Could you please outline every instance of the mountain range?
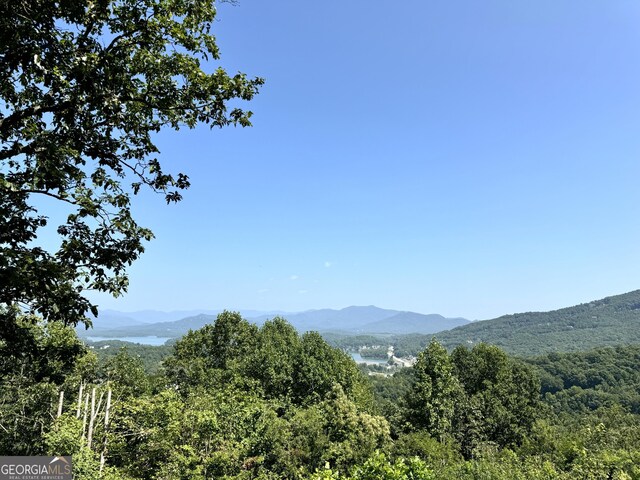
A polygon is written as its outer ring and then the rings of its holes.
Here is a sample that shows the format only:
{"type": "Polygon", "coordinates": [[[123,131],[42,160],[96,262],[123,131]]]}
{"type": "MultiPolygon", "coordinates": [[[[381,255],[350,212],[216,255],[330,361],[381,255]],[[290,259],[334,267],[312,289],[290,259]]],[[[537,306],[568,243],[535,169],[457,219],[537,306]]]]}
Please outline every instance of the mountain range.
{"type": "MultiPolygon", "coordinates": [[[[108,309],[100,310],[98,317],[90,316],[94,328],[99,329],[116,328],[128,326],[177,321],[185,318],[202,314],[212,315],[216,315],[222,312],[222,310],[183,310],[166,312],[155,310],[143,310],[131,312],[122,312],[108,309]]],[[[245,317],[255,317],[263,315],[279,315],[287,313],[280,311],[271,311],[267,312],[252,310],[241,310],[240,313],[245,317]]]]}
{"type": "MultiPolygon", "coordinates": [[[[384,309],[373,306],[352,306],[339,310],[329,309],[313,310],[297,313],[241,311],[244,317],[251,322],[260,325],[276,316],[282,316],[299,331],[336,332],[346,334],[368,333],[379,334],[435,333],[469,323],[469,320],[461,318],[448,318],[435,314],[426,315],[418,313],[384,309]],[[260,315],[251,316],[256,313],[260,315]]],[[[200,313],[176,320],[148,322],[149,318],[165,318],[169,315],[177,316],[177,312],[171,312],[163,317],[156,312],[154,317],[145,312],[125,313],[113,311],[104,311],[94,321],[93,330],[78,329],[79,334],[83,336],[114,337],[131,337],[155,335],[161,337],[178,338],[192,329],[197,329],[215,321],[217,312],[200,313]]]]}
{"type": "MultiPolygon", "coordinates": [[[[448,318],[435,314],[428,315],[379,308],[372,306],[353,306],[339,310],[325,309],[294,313],[244,311],[244,317],[259,325],[277,315],[284,317],[299,331],[315,330],[347,344],[350,337],[369,335],[384,336],[389,344],[394,344],[399,352],[410,355],[422,350],[434,335],[445,347],[452,348],[460,344],[470,346],[483,342],[496,345],[511,353],[519,355],[538,355],[549,352],[570,352],[605,346],[640,343],[640,290],[548,312],[529,312],[506,315],[494,319],[471,322],[462,318],[448,318]]],[[[142,336],[180,337],[190,329],[197,329],[216,320],[214,312],[200,313],[175,320],[149,323],[150,318],[172,318],[189,312],[170,312],[163,315],[159,312],[139,312],[129,313],[103,311],[93,330],[78,330],[81,336],[100,336],[110,338],[142,336]]]]}

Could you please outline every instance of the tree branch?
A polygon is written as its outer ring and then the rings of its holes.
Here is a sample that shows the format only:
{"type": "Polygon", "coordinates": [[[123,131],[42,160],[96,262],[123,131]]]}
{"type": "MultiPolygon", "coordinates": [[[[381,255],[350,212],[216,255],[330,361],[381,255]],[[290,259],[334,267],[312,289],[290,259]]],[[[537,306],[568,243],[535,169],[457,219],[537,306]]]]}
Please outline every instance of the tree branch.
{"type": "Polygon", "coordinates": [[[48,191],[32,189],[22,189],[18,192],[24,193],[33,194],[31,193],[45,195],[67,203],[76,206],[79,204],[77,202],[61,196],[48,191]]]}
{"type": "Polygon", "coordinates": [[[11,129],[17,127],[21,122],[30,117],[44,113],[50,113],[60,111],[70,107],[73,103],[69,100],[58,102],[52,105],[43,105],[41,104],[28,107],[22,110],[18,110],[6,117],[0,119],[0,138],[4,137],[11,129]]]}
{"type": "Polygon", "coordinates": [[[26,145],[21,145],[16,142],[10,149],[0,151],[0,160],[5,160],[21,154],[30,154],[35,152],[36,150],[33,143],[26,145]]]}

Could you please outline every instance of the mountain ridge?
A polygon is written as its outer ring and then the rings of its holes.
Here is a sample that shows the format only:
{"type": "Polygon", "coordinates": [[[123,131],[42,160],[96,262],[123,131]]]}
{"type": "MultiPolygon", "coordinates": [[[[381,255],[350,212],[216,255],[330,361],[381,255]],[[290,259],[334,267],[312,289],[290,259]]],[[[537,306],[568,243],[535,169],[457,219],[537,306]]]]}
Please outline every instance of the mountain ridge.
{"type": "MultiPolygon", "coordinates": [[[[626,293],[546,312],[528,312],[505,315],[492,319],[476,321],[447,331],[439,332],[434,337],[449,349],[459,345],[471,346],[481,342],[494,344],[513,354],[530,355],[554,352],[570,352],[605,346],[640,343],[640,289],[626,293]]],[[[425,345],[434,335],[428,335],[421,338],[405,339],[414,345],[425,345]]]]}
{"type": "MultiPolygon", "coordinates": [[[[470,322],[462,318],[449,319],[437,314],[426,315],[413,312],[405,312],[380,308],[373,306],[351,306],[339,310],[329,309],[310,310],[303,312],[280,315],[274,314],[267,314],[254,317],[247,317],[248,321],[259,325],[277,316],[282,316],[299,331],[342,331],[356,333],[360,332],[370,324],[375,325],[384,325],[388,333],[408,333],[409,324],[415,328],[415,333],[433,333],[457,326],[464,322],[470,322]]],[[[190,329],[197,329],[215,321],[216,315],[204,314],[198,314],[174,321],[109,327],[98,326],[84,335],[121,337],[154,335],[175,338],[183,335],[190,329]]]]}

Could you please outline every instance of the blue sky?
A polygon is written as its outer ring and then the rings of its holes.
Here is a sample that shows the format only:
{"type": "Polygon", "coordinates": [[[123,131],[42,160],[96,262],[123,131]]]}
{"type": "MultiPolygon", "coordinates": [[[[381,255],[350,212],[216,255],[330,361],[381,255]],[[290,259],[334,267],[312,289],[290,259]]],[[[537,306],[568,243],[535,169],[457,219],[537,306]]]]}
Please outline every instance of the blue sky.
{"type": "Polygon", "coordinates": [[[157,138],[167,169],[188,173],[193,185],[179,205],[166,206],[162,198],[141,194],[133,211],[157,236],[131,270],[129,294],[120,298],[92,296],[102,307],[121,310],[222,308],[294,311],[364,305],[481,319],[522,311],[554,309],[640,288],[640,187],[640,4],[636,1],[430,1],[378,2],[374,1],[318,2],[241,0],[237,6],[221,3],[216,28],[224,68],[264,77],[267,83],[249,108],[254,111],[253,128],[164,132],[157,138]]]}

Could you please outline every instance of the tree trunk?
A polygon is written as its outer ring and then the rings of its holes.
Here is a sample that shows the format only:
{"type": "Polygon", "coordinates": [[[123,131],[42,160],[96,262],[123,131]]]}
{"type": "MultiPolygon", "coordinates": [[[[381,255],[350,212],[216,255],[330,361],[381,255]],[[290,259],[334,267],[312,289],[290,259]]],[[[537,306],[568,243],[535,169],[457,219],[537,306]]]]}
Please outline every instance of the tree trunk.
{"type": "Polygon", "coordinates": [[[95,386],[92,390],[91,399],[91,411],[89,417],[89,423],[87,437],[87,445],[89,449],[91,449],[93,436],[93,432],[95,416],[95,405],[96,389],[95,386]]]}
{"type": "Polygon", "coordinates": [[[107,430],[109,422],[109,418],[111,405],[111,396],[112,392],[110,388],[108,390],[106,404],[105,409],[104,432],[104,439],[103,448],[100,459],[100,472],[102,472],[104,467],[107,450],[107,430]]]}
{"type": "Polygon", "coordinates": [[[62,414],[63,403],[64,395],[64,390],[60,391],[58,407],[57,413],[57,417],[55,418],[59,418],[62,414]]]}

